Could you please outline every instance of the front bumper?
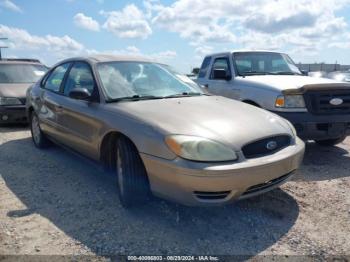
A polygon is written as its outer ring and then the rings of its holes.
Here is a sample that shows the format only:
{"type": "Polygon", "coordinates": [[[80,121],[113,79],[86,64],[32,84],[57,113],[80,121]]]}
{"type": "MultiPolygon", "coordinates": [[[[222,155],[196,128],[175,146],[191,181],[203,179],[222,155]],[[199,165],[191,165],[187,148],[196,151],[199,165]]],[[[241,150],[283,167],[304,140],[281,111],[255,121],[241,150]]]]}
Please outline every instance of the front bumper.
{"type": "Polygon", "coordinates": [[[350,115],[346,114],[342,115],[314,115],[308,112],[275,112],[274,113],[290,121],[294,126],[296,130],[299,137],[305,140],[311,139],[316,140],[335,139],[350,134],[350,115]]]}
{"type": "Polygon", "coordinates": [[[304,153],[304,143],[298,138],[297,143],[271,155],[253,159],[245,160],[233,163],[202,163],[189,161],[179,158],[172,160],[167,160],[140,153],[146,168],[150,182],[151,190],[155,195],[186,205],[218,205],[230,203],[235,200],[253,196],[262,193],[266,192],[282,184],[289,179],[294,171],[300,166],[304,153]]]}
{"type": "Polygon", "coordinates": [[[17,106],[0,106],[0,124],[6,123],[4,124],[11,123],[25,123],[27,122],[26,111],[26,106],[24,105],[21,105],[17,106]]]}

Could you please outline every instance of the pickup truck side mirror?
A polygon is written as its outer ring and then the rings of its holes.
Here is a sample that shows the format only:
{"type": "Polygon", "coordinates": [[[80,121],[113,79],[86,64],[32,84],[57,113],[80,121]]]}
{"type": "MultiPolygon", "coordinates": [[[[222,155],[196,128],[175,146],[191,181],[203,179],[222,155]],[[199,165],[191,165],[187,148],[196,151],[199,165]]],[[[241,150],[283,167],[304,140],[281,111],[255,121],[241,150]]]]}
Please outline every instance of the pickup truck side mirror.
{"type": "Polygon", "coordinates": [[[304,70],[301,70],[302,75],[307,76],[308,76],[308,71],[304,70]]]}
{"type": "Polygon", "coordinates": [[[69,97],[74,99],[83,100],[89,100],[91,97],[91,95],[89,91],[85,88],[73,88],[69,93],[69,97]]]}
{"type": "Polygon", "coordinates": [[[231,76],[227,71],[226,69],[214,69],[213,72],[213,79],[220,80],[224,80],[228,81],[231,80],[232,77],[231,76]]]}

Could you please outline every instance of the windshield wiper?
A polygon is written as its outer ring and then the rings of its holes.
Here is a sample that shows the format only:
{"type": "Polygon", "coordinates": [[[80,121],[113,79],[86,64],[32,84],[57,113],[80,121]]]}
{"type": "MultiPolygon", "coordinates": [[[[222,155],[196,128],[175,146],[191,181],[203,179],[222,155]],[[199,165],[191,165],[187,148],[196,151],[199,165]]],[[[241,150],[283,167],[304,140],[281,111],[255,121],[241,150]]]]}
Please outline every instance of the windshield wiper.
{"type": "Polygon", "coordinates": [[[244,76],[255,75],[301,75],[297,73],[296,72],[282,71],[275,72],[261,71],[246,71],[248,72],[243,72],[245,73],[240,75],[244,76]]]}
{"type": "Polygon", "coordinates": [[[203,95],[202,93],[196,92],[182,92],[184,93],[175,94],[162,97],[165,98],[174,98],[183,97],[198,96],[203,95]]]}
{"type": "Polygon", "coordinates": [[[134,96],[129,96],[123,97],[112,99],[107,100],[106,102],[110,103],[114,102],[127,101],[135,101],[146,100],[157,99],[161,99],[164,97],[148,95],[147,96],[133,95],[134,96]]]}
{"type": "Polygon", "coordinates": [[[280,75],[301,75],[296,72],[282,71],[278,71],[280,72],[273,72],[273,74],[280,75]]]}
{"type": "Polygon", "coordinates": [[[246,72],[239,74],[242,76],[257,75],[266,75],[270,73],[270,72],[254,71],[246,71],[246,72]]]}

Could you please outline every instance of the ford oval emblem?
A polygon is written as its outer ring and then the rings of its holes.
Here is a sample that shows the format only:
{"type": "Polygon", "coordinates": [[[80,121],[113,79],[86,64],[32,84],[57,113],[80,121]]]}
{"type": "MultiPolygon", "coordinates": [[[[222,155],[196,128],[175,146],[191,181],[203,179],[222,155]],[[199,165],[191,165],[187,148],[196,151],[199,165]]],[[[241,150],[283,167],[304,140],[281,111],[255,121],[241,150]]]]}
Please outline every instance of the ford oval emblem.
{"type": "Polygon", "coordinates": [[[339,98],[334,98],[332,99],[328,102],[332,105],[337,106],[342,104],[343,103],[343,99],[339,98]]]}
{"type": "Polygon", "coordinates": [[[266,148],[269,150],[273,150],[277,148],[277,142],[275,141],[270,141],[266,144],[266,148]]]}

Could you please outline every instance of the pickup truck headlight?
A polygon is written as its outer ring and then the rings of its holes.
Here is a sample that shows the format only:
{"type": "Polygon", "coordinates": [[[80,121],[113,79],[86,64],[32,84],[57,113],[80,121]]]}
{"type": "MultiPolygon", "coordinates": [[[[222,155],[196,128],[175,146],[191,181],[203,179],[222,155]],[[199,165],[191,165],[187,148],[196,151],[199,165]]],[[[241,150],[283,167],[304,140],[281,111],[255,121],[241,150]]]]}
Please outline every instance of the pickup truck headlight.
{"type": "Polygon", "coordinates": [[[7,97],[0,97],[0,106],[9,105],[22,105],[21,101],[17,98],[7,97]]]}
{"type": "Polygon", "coordinates": [[[172,135],[167,137],[166,137],[165,141],[169,148],[177,155],[183,158],[190,160],[208,162],[230,161],[238,159],[235,152],[226,146],[217,142],[205,138],[193,136],[179,135],[172,135]]]}
{"type": "Polygon", "coordinates": [[[275,102],[275,107],[282,108],[305,108],[305,103],[304,99],[302,95],[280,95],[282,96],[278,96],[275,102]]]}

